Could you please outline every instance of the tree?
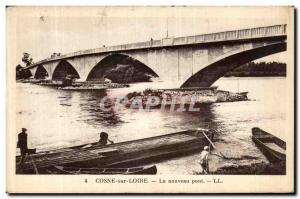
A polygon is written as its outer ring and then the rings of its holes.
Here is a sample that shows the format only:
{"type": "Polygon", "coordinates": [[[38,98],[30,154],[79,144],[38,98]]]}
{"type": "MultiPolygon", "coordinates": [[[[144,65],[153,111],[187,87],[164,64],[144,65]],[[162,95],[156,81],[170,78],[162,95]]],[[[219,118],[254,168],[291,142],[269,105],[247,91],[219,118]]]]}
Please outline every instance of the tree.
{"type": "Polygon", "coordinates": [[[22,63],[23,61],[26,65],[27,66],[31,65],[33,62],[33,60],[30,54],[26,52],[23,53],[22,63]]]}
{"type": "Polygon", "coordinates": [[[26,69],[19,64],[16,66],[16,79],[27,79],[32,76],[32,75],[29,69],[26,69]]]}
{"type": "Polygon", "coordinates": [[[19,64],[16,66],[16,79],[20,79],[21,77],[21,71],[23,67],[19,64]]]}

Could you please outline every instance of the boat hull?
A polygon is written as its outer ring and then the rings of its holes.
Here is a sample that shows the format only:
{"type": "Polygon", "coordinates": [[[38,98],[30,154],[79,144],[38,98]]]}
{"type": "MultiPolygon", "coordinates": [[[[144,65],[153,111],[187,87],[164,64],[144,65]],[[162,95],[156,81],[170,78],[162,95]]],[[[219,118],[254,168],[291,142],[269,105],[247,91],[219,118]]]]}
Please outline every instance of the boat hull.
{"type": "Polygon", "coordinates": [[[83,145],[57,150],[49,151],[45,153],[36,154],[31,156],[32,161],[28,160],[21,167],[17,167],[17,174],[35,174],[36,169],[34,169],[35,165],[40,174],[47,174],[47,169],[48,169],[54,166],[61,165],[71,167],[89,168],[94,167],[102,168],[107,167],[111,168],[114,167],[131,167],[150,164],[148,163],[160,162],[175,157],[185,156],[202,150],[204,146],[209,145],[209,142],[203,134],[204,133],[213,140],[213,133],[207,131],[194,131],[190,130],[176,133],[130,141],[124,142],[103,146],[98,146],[93,143],[86,145],[87,147],[83,145]]]}
{"type": "Polygon", "coordinates": [[[285,151],[286,147],[286,143],[277,137],[266,132],[256,127],[252,129],[252,138],[253,142],[257,145],[262,152],[267,158],[270,162],[279,162],[284,161],[285,163],[286,157],[285,151]],[[270,143],[273,144],[274,144],[282,149],[281,151],[275,150],[268,146],[270,143]]]}
{"type": "Polygon", "coordinates": [[[157,173],[157,169],[155,165],[151,166],[140,167],[126,168],[85,168],[57,166],[55,166],[52,168],[47,169],[48,174],[53,174],[74,175],[81,175],[79,174],[88,175],[138,175],[154,175],[157,173]]]}

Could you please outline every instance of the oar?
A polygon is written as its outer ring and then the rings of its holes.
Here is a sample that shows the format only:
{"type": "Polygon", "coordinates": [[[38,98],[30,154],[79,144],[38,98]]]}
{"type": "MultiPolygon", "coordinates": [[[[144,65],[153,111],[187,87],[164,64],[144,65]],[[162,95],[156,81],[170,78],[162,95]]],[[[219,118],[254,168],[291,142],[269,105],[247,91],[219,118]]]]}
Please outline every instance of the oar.
{"type": "MultiPolygon", "coordinates": [[[[206,132],[202,131],[203,134],[213,147],[216,151],[217,149],[217,148],[210,139],[205,133],[206,132]]],[[[231,159],[225,156],[225,155],[220,152],[218,152],[222,155],[219,157],[222,157],[226,159],[231,159]]]]}
{"type": "Polygon", "coordinates": [[[31,159],[31,163],[32,163],[36,174],[39,174],[37,167],[31,155],[29,154],[27,155],[29,155],[31,159]]]}
{"type": "Polygon", "coordinates": [[[210,139],[205,133],[206,132],[202,131],[203,134],[207,139],[213,147],[215,150],[216,148],[216,147],[210,139]]]}

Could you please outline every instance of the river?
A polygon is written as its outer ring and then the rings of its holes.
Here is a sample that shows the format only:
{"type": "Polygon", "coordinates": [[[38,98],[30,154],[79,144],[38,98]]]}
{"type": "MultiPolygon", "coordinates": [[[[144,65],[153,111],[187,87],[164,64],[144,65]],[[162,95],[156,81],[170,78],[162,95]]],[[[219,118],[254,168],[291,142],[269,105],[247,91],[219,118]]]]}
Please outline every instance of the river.
{"type": "MultiPolygon", "coordinates": [[[[236,92],[249,92],[248,96],[251,101],[219,103],[200,107],[200,112],[162,112],[158,110],[139,111],[123,108],[116,112],[105,112],[100,109],[101,98],[106,95],[110,97],[124,96],[127,92],[147,88],[157,88],[164,84],[160,82],[132,84],[130,88],[113,89],[106,91],[67,91],[31,84],[17,83],[17,96],[20,103],[17,104],[17,130],[25,126],[28,130],[28,142],[29,148],[35,148],[39,151],[98,141],[100,131],[107,131],[111,139],[117,142],[165,134],[183,130],[209,126],[219,131],[215,144],[220,151],[229,156],[239,157],[244,156],[255,157],[255,159],[250,159],[231,161],[224,160],[220,158],[212,158],[210,165],[212,171],[227,164],[236,165],[250,164],[254,162],[268,162],[251,140],[251,128],[257,126],[276,135],[284,140],[288,132],[285,132],[286,96],[286,78],[282,77],[250,77],[248,78],[220,78],[214,85],[220,89],[236,92]]],[[[158,174],[195,174],[198,169],[197,160],[199,153],[186,157],[173,159],[158,164],[158,174]]]]}

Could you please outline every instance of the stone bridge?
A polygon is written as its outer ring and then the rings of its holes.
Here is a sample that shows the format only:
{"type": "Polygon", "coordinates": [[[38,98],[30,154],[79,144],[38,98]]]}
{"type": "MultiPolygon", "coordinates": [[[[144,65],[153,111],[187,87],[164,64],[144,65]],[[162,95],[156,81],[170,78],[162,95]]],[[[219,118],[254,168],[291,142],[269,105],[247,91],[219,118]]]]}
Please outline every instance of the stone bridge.
{"type": "Polygon", "coordinates": [[[54,80],[58,80],[63,78],[68,74],[74,74],[78,76],[80,81],[103,80],[104,74],[107,69],[113,67],[125,60],[135,67],[138,67],[158,77],[164,81],[177,81],[180,87],[209,87],[218,79],[228,72],[245,63],[273,54],[286,51],[287,46],[286,42],[287,38],[287,24],[278,25],[222,32],[184,37],[170,38],[164,38],[160,40],[151,40],[143,42],[113,46],[81,51],[45,59],[33,64],[28,67],[35,78],[40,78],[42,74],[47,74],[48,78],[54,80]]]}

